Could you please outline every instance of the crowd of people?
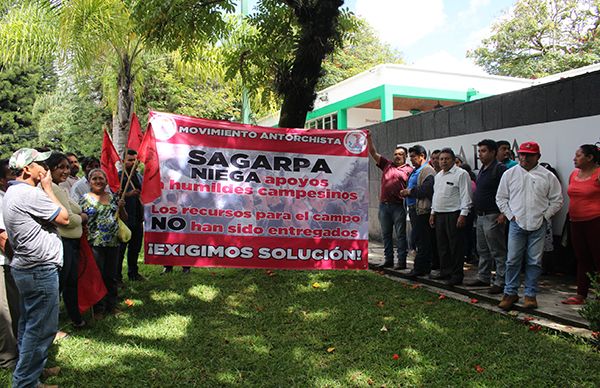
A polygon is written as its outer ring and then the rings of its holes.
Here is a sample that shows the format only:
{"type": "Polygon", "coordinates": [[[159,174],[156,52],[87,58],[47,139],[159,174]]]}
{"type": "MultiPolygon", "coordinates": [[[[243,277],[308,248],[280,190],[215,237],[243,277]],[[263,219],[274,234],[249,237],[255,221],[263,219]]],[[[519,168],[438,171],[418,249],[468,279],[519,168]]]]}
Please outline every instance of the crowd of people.
{"type": "Polygon", "coordinates": [[[83,318],[78,296],[79,267],[81,244],[88,244],[107,291],[105,296],[93,306],[94,319],[101,319],[107,314],[116,314],[118,289],[122,286],[122,262],[126,253],[128,258],[128,277],[131,282],[145,280],[138,272],[137,260],[141,248],[143,232],[143,206],[139,200],[142,178],[136,171],[136,152],[129,151],[123,165],[127,173],[121,180],[121,190],[114,194],[108,187],[108,179],[96,157],[82,158],[83,177],[78,177],[80,167],[77,155],[70,153],[65,154],[44,149],[23,148],[18,150],[7,160],[0,161],[0,367],[13,370],[13,387],[45,387],[39,379],[59,374],[60,367],[46,368],[48,350],[58,332],[59,299],[62,294],[66,313],[74,330],[85,327],[87,323],[83,318]],[[127,243],[118,239],[119,218],[130,228],[132,237],[127,243]]]}
{"type": "MultiPolygon", "coordinates": [[[[510,142],[485,139],[478,143],[478,157],[482,164],[477,175],[450,147],[432,151],[429,158],[423,145],[415,145],[409,148],[397,145],[391,161],[378,153],[369,134],[368,139],[369,153],[382,171],[379,213],[384,249],[384,261],[380,268],[407,269],[408,241],[415,247],[414,267],[405,275],[412,278],[425,276],[442,281],[450,287],[463,284],[465,262],[472,256],[471,246],[477,247],[477,278],[464,283],[468,286],[488,287],[489,294],[503,294],[499,307],[509,311],[519,299],[520,273],[524,272],[524,308],[537,308],[538,281],[543,271],[542,259],[545,251],[552,250],[552,218],[563,206],[562,187],[555,170],[548,165],[540,162],[541,152],[539,144],[532,141],[520,144],[516,157],[512,156],[510,142]],[[406,213],[410,218],[411,232],[407,239],[406,213]]],[[[570,175],[568,184],[570,231],[571,240],[577,260],[577,294],[561,301],[565,304],[584,304],[589,292],[591,278],[600,272],[600,250],[594,248],[594,239],[600,236],[600,151],[599,145],[585,144],[576,149],[574,160],[575,169],[570,175]]]]}

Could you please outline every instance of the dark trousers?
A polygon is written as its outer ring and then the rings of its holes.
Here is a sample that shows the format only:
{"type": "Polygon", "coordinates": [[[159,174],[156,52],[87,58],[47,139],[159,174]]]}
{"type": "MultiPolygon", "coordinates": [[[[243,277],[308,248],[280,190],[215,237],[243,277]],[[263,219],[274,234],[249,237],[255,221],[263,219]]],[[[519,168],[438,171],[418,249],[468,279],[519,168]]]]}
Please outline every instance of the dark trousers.
{"type": "Polygon", "coordinates": [[[123,278],[122,273],[123,263],[126,250],[127,252],[127,256],[128,276],[130,279],[137,276],[139,274],[138,265],[138,259],[143,240],[143,224],[128,225],[132,233],[131,240],[127,243],[122,243],[119,248],[119,255],[117,275],[117,278],[120,282],[123,278]]]}
{"type": "Polygon", "coordinates": [[[577,260],[577,294],[587,298],[590,285],[590,279],[588,274],[598,274],[600,271],[600,250],[597,243],[600,236],[600,217],[587,221],[575,222],[571,221],[571,239],[577,260]]]}
{"type": "Polygon", "coordinates": [[[118,247],[106,247],[92,246],[93,254],[97,265],[102,275],[103,280],[107,289],[107,295],[100,301],[94,307],[97,312],[111,312],[116,307],[117,299],[117,259],[118,247]]]}
{"type": "Polygon", "coordinates": [[[59,273],[59,291],[62,292],[64,302],[67,313],[72,322],[77,324],[81,323],[82,319],[79,309],[78,302],[78,270],[80,243],[80,239],[62,238],[64,255],[63,256],[63,266],[59,273]]]}
{"type": "Polygon", "coordinates": [[[16,285],[8,265],[1,265],[0,268],[0,368],[4,368],[11,369],[15,367],[18,359],[17,344],[17,339],[19,315],[19,293],[16,285]]]}
{"type": "Polygon", "coordinates": [[[460,211],[455,212],[441,213],[436,213],[435,218],[435,225],[437,242],[440,261],[440,275],[449,277],[453,281],[462,281],[464,276],[463,272],[464,256],[464,228],[460,229],[456,226],[460,211]]]}
{"type": "Polygon", "coordinates": [[[378,214],[382,232],[382,236],[384,247],[384,251],[385,265],[393,265],[394,261],[394,242],[396,243],[397,255],[399,265],[406,265],[407,248],[406,229],[406,212],[404,202],[400,203],[380,203],[378,214]]]}
{"type": "Polygon", "coordinates": [[[431,270],[432,253],[431,244],[431,238],[432,232],[429,223],[429,214],[417,214],[415,207],[409,207],[409,214],[414,234],[414,242],[416,249],[416,255],[414,261],[414,265],[413,272],[420,274],[428,274],[431,270]]]}

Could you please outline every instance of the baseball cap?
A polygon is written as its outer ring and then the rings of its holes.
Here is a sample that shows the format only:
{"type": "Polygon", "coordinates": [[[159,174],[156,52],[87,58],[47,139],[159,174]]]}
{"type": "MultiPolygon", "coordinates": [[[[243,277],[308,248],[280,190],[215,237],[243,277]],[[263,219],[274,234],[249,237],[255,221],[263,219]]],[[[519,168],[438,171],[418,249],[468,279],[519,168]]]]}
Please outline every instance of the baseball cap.
{"type": "Polygon", "coordinates": [[[9,168],[17,169],[21,169],[30,164],[34,162],[41,162],[47,160],[53,151],[41,152],[31,148],[22,148],[13,153],[9,160],[9,168]]]}
{"type": "Polygon", "coordinates": [[[521,144],[519,148],[518,153],[539,154],[540,154],[540,148],[537,142],[525,142],[521,144]]]}

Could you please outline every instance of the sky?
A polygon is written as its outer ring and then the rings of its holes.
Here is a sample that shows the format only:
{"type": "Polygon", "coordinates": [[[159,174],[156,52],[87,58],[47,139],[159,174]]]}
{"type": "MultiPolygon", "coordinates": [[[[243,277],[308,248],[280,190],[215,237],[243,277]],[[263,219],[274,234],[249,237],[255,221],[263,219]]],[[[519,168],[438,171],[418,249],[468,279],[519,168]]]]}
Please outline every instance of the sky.
{"type": "MultiPolygon", "coordinates": [[[[516,0],[364,0],[346,0],[344,6],[368,21],[377,32],[381,40],[401,51],[407,64],[434,69],[472,73],[485,73],[482,69],[476,66],[466,55],[467,50],[476,48],[484,37],[489,36],[492,23],[506,13],[516,0]]],[[[256,4],[257,0],[249,0],[250,10],[256,4]]]]}

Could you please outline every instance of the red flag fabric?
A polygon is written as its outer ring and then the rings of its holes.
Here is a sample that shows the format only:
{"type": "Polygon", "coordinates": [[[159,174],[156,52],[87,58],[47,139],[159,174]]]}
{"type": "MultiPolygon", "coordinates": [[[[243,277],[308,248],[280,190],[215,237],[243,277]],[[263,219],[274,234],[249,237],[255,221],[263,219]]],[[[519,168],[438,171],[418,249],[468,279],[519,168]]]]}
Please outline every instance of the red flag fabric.
{"type": "Polygon", "coordinates": [[[140,150],[138,154],[138,158],[140,162],[144,163],[145,167],[142,188],[140,195],[141,203],[146,204],[152,202],[157,198],[161,196],[161,187],[160,164],[156,147],[156,140],[150,123],[140,146],[140,150]]]}
{"type": "Polygon", "coordinates": [[[100,162],[102,170],[106,173],[108,181],[108,185],[113,192],[118,192],[120,188],[120,182],[116,166],[116,163],[120,161],[120,159],[107,131],[104,128],[104,136],[102,145],[101,156],[100,162]]]}
{"type": "Polygon", "coordinates": [[[142,141],[143,137],[140,124],[136,114],[133,113],[131,121],[129,133],[128,137],[127,148],[139,152],[140,145],[142,141]]]}
{"type": "Polygon", "coordinates": [[[87,240],[86,233],[80,238],[80,258],[78,266],[78,306],[81,313],[86,311],[101,300],[105,296],[107,292],[102,276],[97,266],[90,246],[87,240]]]}

